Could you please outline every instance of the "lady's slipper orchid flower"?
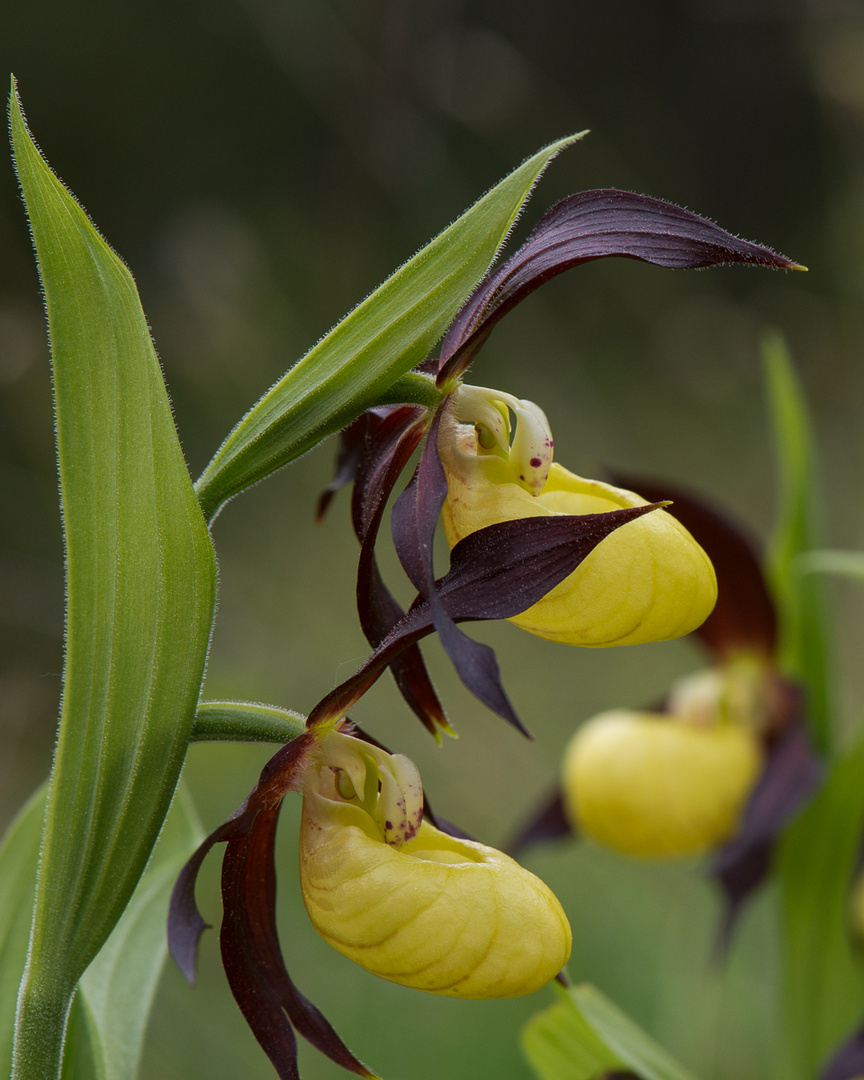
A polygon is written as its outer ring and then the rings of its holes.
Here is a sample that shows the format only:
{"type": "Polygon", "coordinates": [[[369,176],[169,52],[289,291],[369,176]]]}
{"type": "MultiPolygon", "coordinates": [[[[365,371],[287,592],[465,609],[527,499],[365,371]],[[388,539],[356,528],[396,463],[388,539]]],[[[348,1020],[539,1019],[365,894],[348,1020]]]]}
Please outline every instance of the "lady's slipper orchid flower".
{"type": "Polygon", "coordinates": [[[713,850],[712,872],[725,894],[727,906],[721,934],[725,940],[744,901],[767,875],[776,836],[813,793],[822,773],[809,746],[802,718],[803,699],[799,690],[780,675],[776,662],[777,622],[775,607],[749,536],[727,514],[674,487],[624,479],[618,481],[637,488],[650,499],[662,492],[673,500],[670,511],[706,551],[716,571],[719,597],[713,611],[695,633],[712,654],[714,665],[673,685],[661,712],[611,711],[586,722],[573,737],[565,755],[559,789],[521,831],[513,849],[578,830],[620,851],[644,857],[686,855],[713,850]]]}
{"type": "MultiPolygon", "coordinates": [[[[589,647],[634,644],[671,639],[691,632],[705,620],[716,602],[716,579],[709,559],[687,530],[665,510],[658,510],[615,531],[591,552],[569,576],[533,605],[510,620],[525,630],[553,641],[589,647]]],[[[640,495],[601,482],[580,478],[552,461],[553,441],[546,417],[537,406],[502,393],[463,385],[452,394],[439,429],[438,448],[449,488],[442,512],[443,531],[451,548],[466,536],[496,521],[544,516],[596,514],[648,504],[640,495]],[[518,418],[512,440],[509,412],[518,418]]]]}
{"type": "Polygon", "coordinates": [[[762,747],[755,729],[724,707],[725,688],[714,678],[717,694],[711,702],[701,690],[697,710],[657,714],[615,710],[598,715],[579,728],[565,752],[562,770],[563,799],[570,821],[586,835],[624,853],[646,857],[677,857],[701,853],[718,846],[739,828],[742,811],[762,768],[762,747]]]}
{"type": "MultiPolygon", "coordinates": [[[[530,544],[519,543],[528,532],[512,514],[484,516],[476,532],[460,532],[479,539],[457,559],[461,574],[482,577],[490,548],[506,535],[507,555],[496,564],[498,598],[488,588],[483,604],[460,603],[458,618],[448,608],[432,566],[432,536],[448,492],[448,478],[439,459],[439,426],[445,425],[464,374],[499,320],[545,281],[576,265],[606,256],[623,256],[667,268],[698,268],[733,262],[790,270],[801,267],[763,247],[736,238],[702,217],[660,200],[607,188],[575,194],[550,208],[517,252],[487,275],[459,311],[443,339],[440,355],[418,369],[435,380],[430,392],[440,394],[438,408],[416,403],[381,406],[362,415],[343,433],[336,478],[318,505],[322,513],[335,489],[353,479],[352,522],[361,547],[356,600],[363,630],[375,652],[369,662],[380,675],[379,660],[385,655],[404,698],[430,731],[449,730],[444,711],[433,689],[414,638],[406,647],[392,647],[414,633],[413,624],[383,583],[374,558],[375,540],[387,501],[412,452],[426,439],[413,479],[394,505],[391,530],[399,558],[442,642],[463,681],[479,699],[516,726],[521,726],[503,690],[493,651],[469,638],[453,624],[468,619],[509,618],[516,620],[555,589],[536,626],[528,614],[524,626],[554,638],[596,645],[650,640],[686,633],[711,606],[710,572],[694,544],[683,542],[683,532],[670,548],[672,528],[661,518],[647,533],[663,538],[659,560],[654,542],[640,558],[625,538],[615,541],[625,558],[597,556],[562,618],[556,601],[572,588],[562,583],[600,542],[598,521],[644,508],[644,499],[607,489],[588,512],[581,483],[555,465],[543,483],[558,502],[549,514],[536,499],[530,544]],[[531,575],[559,545],[564,528],[580,549],[547,570],[542,592],[529,585],[531,575]],[[660,580],[671,564],[685,597],[660,580]],[[575,607],[586,601],[582,628],[571,631],[575,607]],[[605,605],[599,595],[616,578],[605,605]],[[599,564],[602,569],[595,584],[588,584],[599,564]],[[696,587],[685,586],[689,574],[696,587]]],[[[516,475],[527,505],[551,456],[551,446],[525,456],[528,439],[511,450],[527,466],[516,475]]],[[[485,437],[495,438],[494,406],[485,437]]],[[[535,420],[543,414],[531,406],[535,420]]]]}
{"type": "MultiPolygon", "coordinates": [[[[321,501],[321,511],[335,488],[353,479],[352,524],[361,546],[356,597],[362,628],[374,652],[357,673],[326,696],[309,714],[307,730],[274,754],[246,802],[207,838],[183,869],[172,896],[168,930],[172,954],[188,981],[193,981],[198,939],[206,925],[195,904],[194,885],[202,860],[216,843],[226,843],[222,872],[223,917],[220,942],[226,975],[239,1007],[282,1080],[298,1080],[296,1031],[339,1065],[360,1076],[373,1076],[343,1044],[322,1014],[296,989],[283,963],[275,920],[275,833],[281,801],[289,791],[304,794],[302,875],[306,904],[314,924],[336,947],[386,978],[439,993],[480,997],[525,994],[552,978],[570,953],[570,928],[553,895],[535,878],[495,850],[448,835],[420,817],[423,791],[412,763],[334,730],[359,697],[390,667],[409,705],[433,733],[449,726],[416,644],[436,631],[467,687],[499,715],[521,727],[502,687],[493,651],[461,633],[459,622],[520,617],[550,595],[617,530],[661,513],[658,507],[626,492],[519,517],[500,516],[467,533],[452,547],[449,572],[435,579],[431,542],[449,487],[439,452],[439,431],[470,364],[500,318],[546,280],[579,263],[616,254],[668,268],[698,268],[733,262],[788,269],[797,264],[758,245],[738,239],[696,214],[644,196],[604,189],[569,197],[547,212],[518,251],[484,278],[450,324],[438,357],[422,364],[423,394],[395,405],[392,395],[356,419],[342,435],[338,477],[321,501]],[[418,595],[406,613],[386,588],[375,561],[375,541],[389,497],[413,453],[423,446],[414,476],[392,508],[392,533],[399,559],[418,595]]],[[[520,490],[542,499],[550,479],[551,443],[533,453],[533,439],[545,422],[535,406],[519,403],[524,424],[505,456],[528,463],[519,475],[520,490]]],[[[610,610],[599,616],[601,644],[636,633],[620,571],[606,562],[630,628],[613,631],[610,610]]],[[[662,636],[670,636],[696,614],[670,616],[670,596],[655,588],[662,636]]],[[[697,606],[710,607],[705,567],[689,539],[684,547],[702,569],[697,606]]],[[[684,532],[665,523],[657,527],[666,544],[681,544],[684,532]]],[[[629,575],[641,573],[629,552],[629,575]]]]}
{"type": "Polygon", "coordinates": [[[359,1076],[374,1077],[345,1046],[323,1015],[296,989],[284,965],[276,926],[274,842],[280,804],[289,791],[304,796],[300,846],[300,879],[304,901],[312,923],[326,941],[370,972],[405,986],[449,996],[469,998],[511,997],[531,993],[558,975],[569,956],[572,939],[569,924],[555,896],[544,883],[500,851],[444,831],[432,821],[418,772],[408,757],[387,752],[346,723],[321,722],[287,744],[266,765],[254,790],[233,817],[211,833],[182,870],[173,892],[169,916],[169,942],[172,955],[188,981],[194,982],[198,940],[206,925],[195,904],[194,885],[202,862],[215,843],[227,843],[222,873],[223,919],[219,942],[230,988],[250,1027],[283,1080],[298,1080],[296,1031],[332,1060],[359,1076]]]}
{"type": "Polygon", "coordinates": [[[570,955],[571,931],[561,906],[547,886],[504,854],[482,844],[452,837],[423,820],[422,788],[415,766],[401,755],[389,755],[347,735],[334,731],[322,740],[319,756],[306,774],[300,856],[300,880],[305,905],[315,928],[330,945],[374,974],[406,986],[448,996],[470,998],[513,997],[537,990],[557,975],[570,955]]]}

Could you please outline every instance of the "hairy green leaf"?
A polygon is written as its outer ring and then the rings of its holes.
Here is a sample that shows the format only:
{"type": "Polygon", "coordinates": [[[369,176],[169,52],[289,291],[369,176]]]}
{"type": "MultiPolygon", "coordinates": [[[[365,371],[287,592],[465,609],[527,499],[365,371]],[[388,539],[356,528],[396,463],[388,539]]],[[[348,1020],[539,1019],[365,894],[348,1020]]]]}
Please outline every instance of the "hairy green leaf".
{"type": "Polygon", "coordinates": [[[611,1070],[627,1070],[644,1080],[695,1080],[692,1074],[680,1065],[624,1013],[591,984],[581,984],[563,992],[559,1001],[531,1020],[522,1033],[523,1049],[539,1080],[597,1080],[611,1070]]]}
{"type": "Polygon", "coordinates": [[[184,462],[160,368],[132,276],[45,162],[28,132],[16,94],[12,94],[11,125],[17,172],[26,204],[41,275],[51,340],[57,440],[66,556],[66,645],[60,725],[48,795],[29,960],[20,996],[14,1080],[51,1080],[57,1073],[67,1013],[77,981],[105,941],[129,901],[159,833],[179,777],[202,680],[215,599],[215,560],[210,539],[184,462]]]}
{"type": "MultiPolygon", "coordinates": [[[[321,340],[260,399],[231,432],[195,486],[209,520],[227,499],[299,456],[327,436],[343,428],[368,407],[392,400],[391,385],[425,358],[491,263],[545,167],[560,150],[579,138],[579,134],[551,144],[523,163],[392,275],[321,340]]],[[[395,400],[406,400],[404,383],[395,400]]],[[[414,392],[407,400],[421,400],[414,392]]]]}
{"type": "Polygon", "coordinates": [[[803,575],[796,570],[796,562],[803,553],[820,546],[821,531],[814,445],[807,407],[784,342],[776,335],[765,340],[763,351],[778,467],[780,498],[778,520],[768,560],[769,575],[780,615],[779,661],[782,669],[807,687],[807,716],[813,741],[818,751],[827,752],[831,747],[831,703],[830,639],[823,582],[816,575],[803,575]]]}

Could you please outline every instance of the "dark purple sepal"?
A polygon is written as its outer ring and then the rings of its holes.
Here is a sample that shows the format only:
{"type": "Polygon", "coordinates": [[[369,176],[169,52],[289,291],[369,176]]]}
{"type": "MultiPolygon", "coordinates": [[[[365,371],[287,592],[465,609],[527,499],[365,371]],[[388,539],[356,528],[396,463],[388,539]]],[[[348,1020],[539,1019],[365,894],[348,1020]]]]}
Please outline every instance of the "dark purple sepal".
{"type": "Polygon", "coordinates": [[[259,811],[247,835],[228,841],[222,871],[223,918],[220,939],[223,963],[231,990],[250,1028],[282,1080],[299,1080],[295,1030],[332,1061],[356,1075],[370,1078],[375,1076],[354,1057],[319,1010],[298,991],[291,980],[282,958],[275,918],[276,886],[274,855],[275,833],[281,803],[259,811]]]}
{"type": "Polygon", "coordinates": [[[246,1020],[282,1080],[298,1080],[296,1031],[334,1062],[359,1076],[374,1078],[341,1041],[325,1017],[295,988],[285,967],[278,938],[275,913],[276,885],[274,855],[275,830],[282,801],[287,791],[299,789],[309,753],[316,743],[315,732],[306,732],[285,745],[265,764],[255,788],[233,817],[213,831],[184,866],[172,893],[168,922],[169,948],[186,980],[194,982],[198,940],[207,925],[199,913],[194,896],[195,881],[204,858],[217,842],[227,843],[222,872],[223,917],[220,938],[223,963],[231,990],[246,1020]]]}
{"type": "MultiPolygon", "coordinates": [[[[452,622],[510,618],[528,609],[568,576],[599,543],[619,527],[657,508],[654,504],[599,514],[546,516],[497,522],[466,537],[451,549],[449,573],[439,580],[430,595],[452,622]]],[[[430,602],[418,597],[406,615],[354,675],[334,689],[309,714],[308,725],[346,714],[400,652],[436,630],[430,602]]],[[[496,696],[485,687],[481,701],[496,696]]]]}
{"type": "Polygon", "coordinates": [[[228,820],[216,828],[198,847],[179,874],[170,899],[167,927],[169,950],[179,969],[190,984],[194,984],[199,940],[201,935],[210,925],[202,917],[196,903],[194,892],[198,874],[205,858],[215,844],[241,838],[248,834],[260,809],[279,804],[285,793],[297,784],[307,754],[316,741],[315,734],[305,733],[285,744],[269,759],[261,773],[257,784],[246,800],[228,820]]]}
{"type": "Polygon", "coordinates": [[[662,504],[647,505],[594,514],[540,516],[496,522],[463,538],[451,551],[449,572],[438,584],[438,591],[448,613],[454,620],[511,618],[527,610],[573,572],[598,544],[620,527],[659,508],[662,504]]]}
{"type": "Polygon", "coordinates": [[[440,408],[431,421],[419,462],[411,480],[394,504],[391,516],[391,531],[394,545],[402,567],[422,598],[427,599],[434,590],[435,580],[433,565],[433,537],[448,490],[447,480],[438,452],[437,443],[441,414],[440,408]]]}
{"type": "Polygon", "coordinates": [[[756,544],[742,524],[717,507],[687,491],[666,483],[636,478],[613,472],[611,482],[636,492],[650,501],[669,499],[672,503],[666,510],[687,529],[711,559],[717,576],[718,596],[716,607],[695,633],[712,653],[721,659],[736,653],[749,652],[772,658],[777,647],[777,623],[776,610],[763,573],[756,544]]]}
{"type": "MultiPolygon", "coordinates": [[[[428,731],[439,740],[441,731],[454,733],[443,707],[433,686],[419,647],[415,644],[408,647],[392,660],[390,667],[391,673],[404,700],[428,731]]],[[[372,647],[376,647],[405,614],[380,580],[377,567],[374,563],[370,573],[381,582],[375,605],[380,613],[387,612],[388,620],[386,631],[381,624],[381,632],[374,641],[367,637],[372,647]],[[386,604],[385,596],[392,600],[392,604],[386,604]]]]}
{"type": "Polygon", "coordinates": [[[769,745],[763,771],[749,799],[737,834],[714,855],[709,872],[723,891],[725,905],[717,940],[718,954],[722,956],[726,951],[732,931],[745,904],[769,873],[775,844],[783,830],[813,797],[823,778],[823,766],[813,753],[804,723],[797,717],[769,745]]]}
{"type": "Polygon", "coordinates": [[[173,888],[169,906],[167,929],[169,952],[189,985],[195,985],[198,948],[201,934],[211,926],[201,915],[196,903],[194,892],[198,874],[206,856],[216,844],[238,838],[247,832],[255,815],[255,811],[248,811],[248,799],[230,819],[215,829],[202,843],[183,867],[173,888]]]}
{"type": "Polygon", "coordinates": [[[352,524],[360,544],[371,534],[376,532],[383,512],[382,503],[386,503],[395,482],[414,450],[418,446],[427,427],[426,410],[420,406],[402,405],[369,410],[359,419],[364,421],[362,445],[358,464],[354,474],[355,483],[352,498],[352,524]]]}
{"type": "Polygon", "coordinates": [[[316,510],[316,521],[320,523],[323,519],[335,493],[344,486],[353,481],[360,466],[364,450],[367,429],[374,410],[370,410],[360,415],[339,434],[333,481],[320,493],[316,510]]]}
{"type": "Polygon", "coordinates": [[[476,698],[529,739],[534,738],[520,720],[502,685],[499,665],[493,649],[489,646],[473,639],[460,630],[446,612],[446,608],[433,595],[432,608],[437,614],[433,617],[433,626],[448,656],[465,686],[476,698]]]}
{"type": "MultiPolygon", "coordinates": [[[[422,407],[405,405],[379,411],[367,419],[364,448],[356,474],[352,502],[352,523],[361,546],[356,588],[357,606],[362,629],[371,646],[375,649],[405,613],[384,584],[375,559],[375,542],[387,501],[400,474],[420,442],[427,427],[426,411],[422,407]]],[[[437,736],[440,730],[452,730],[433,687],[419,649],[413,645],[391,663],[391,671],[403,698],[431,733],[437,736]]]]}
{"type": "Polygon", "coordinates": [[[539,805],[517,832],[513,839],[507,844],[505,849],[512,857],[517,858],[528,848],[557,839],[565,837],[572,839],[577,834],[566,815],[561,791],[557,788],[539,805]]]}
{"type": "Polygon", "coordinates": [[[864,1075],[864,1025],[850,1037],[837,1051],[819,1075],[818,1080],[857,1080],[864,1075]]]}
{"type": "Polygon", "coordinates": [[[394,505],[391,517],[391,530],[395,547],[403,568],[422,599],[428,605],[435,631],[464,685],[489,708],[530,738],[501,685],[500,672],[494,652],[491,648],[468,637],[455,624],[440,599],[434,575],[433,560],[433,537],[448,488],[446,477],[437,449],[437,440],[441,414],[440,408],[433,418],[419,462],[411,481],[394,505]]]}
{"type": "Polygon", "coordinates": [[[438,385],[447,388],[464,372],[499,319],[545,281],[581,263],[608,256],[624,256],[667,268],[690,269],[738,262],[778,269],[796,269],[798,265],[766,248],[735,237],[707,219],[669,203],[638,194],[610,189],[600,189],[573,194],[548,210],[516,253],[482,280],[457,315],[444,338],[439,362],[438,385]]]}

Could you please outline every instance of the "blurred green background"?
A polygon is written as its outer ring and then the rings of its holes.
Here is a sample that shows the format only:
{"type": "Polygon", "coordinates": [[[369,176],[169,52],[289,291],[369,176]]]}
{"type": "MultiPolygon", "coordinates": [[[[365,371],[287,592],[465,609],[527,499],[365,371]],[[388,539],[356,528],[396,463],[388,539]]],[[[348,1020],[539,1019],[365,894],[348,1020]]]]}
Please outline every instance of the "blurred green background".
{"type": "MultiPolygon", "coordinates": [[[[620,259],[581,267],[538,292],[494,333],[470,379],[539,402],[549,414],[561,463],[589,475],[607,464],[707,491],[767,537],[776,497],[759,356],[759,337],[771,327],[786,335],[812,407],[822,455],[827,537],[832,546],[864,548],[862,305],[864,282],[864,8],[853,0],[692,0],[688,2],[509,0],[32,0],[4,8],[0,71],[15,72],[32,132],[54,167],[134,272],[166,375],[190,469],[196,477],[238,416],[359,299],[524,157],[553,138],[589,127],[592,134],[552,165],[516,231],[519,237],[554,200],[583,187],[618,186],[678,202],[810,266],[809,274],[772,275],[743,267],[675,274],[620,259]]],[[[755,1080],[771,1073],[775,947],[770,889],[747,914],[725,973],[710,964],[717,901],[699,866],[638,865],[586,846],[558,845],[526,859],[559,893],[575,929],[571,976],[594,981],[704,1078],[755,1080]]],[[[62,666],[62,559],[45,325],[24,215],[10,164],[0,178],[0,819],[4,823],[50,766],[62,666]]],[[[267,701],[306,711],[367,652],[352,606],[356,552],[343,493],[322,526],[313,524],[315,497],[331,475],[332,442],[227,506],[213,529],[221,570],[221,599],[205,693],[267,701]]],[[[383,679],[355,713],[375,736],[416,759],[436,808],[488,843],[501,843],[554,780],[561,749],[576,725],[603,707],[653,703],[672,679],[702,662],[691,642],[607,651],[578,651],[540,641],[506,625],[471,629],[497,647],[507,689],[537,741],[530,746],[477,705],[455,681],[433,641],[426,650],[460,739],[437,749],[383,679]]],[[[294,878],[296,806],[286,806],[282,834],[282,932],[289,970],[356,1051],[386,1078],[528,1077],[514,1038],[522,1021],[550,999],[466,1003],[428,998],[372,978],[329,950],[308,927],[294,878]]],[[[212,932],[204,943],[200,986],[191,992],[172,968],[165,975],[144,1063],[147,1080],[272,1076],[227,993],[212,932]]],[[[244,798],[269,750],[200,745],[190,752],[188,774],[208,830],[244,798]]],[[[860,592],[835,590],[842,721],[851,731],[864,695],[860,592]]],[[[302,1052],[307,1080],[344,1075],[315,1054],[302,1052]]],[[[201,893],[207,916],[218,922],[216,858],[201,893]]],[[[386,551],[381,560],[391,582],[399,573],[386,551]]]]}

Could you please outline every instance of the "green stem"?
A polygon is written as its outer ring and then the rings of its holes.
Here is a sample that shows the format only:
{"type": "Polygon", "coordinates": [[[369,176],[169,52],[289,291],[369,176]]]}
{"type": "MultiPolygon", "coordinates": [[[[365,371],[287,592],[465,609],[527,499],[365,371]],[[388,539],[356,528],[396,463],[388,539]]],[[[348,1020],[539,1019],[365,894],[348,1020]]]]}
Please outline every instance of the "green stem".
{"type": "Polygon", "coordinates": [[[275,706],[255,703],[230,701],[199,702],[193,723],[191,742],[204,741],[256,742],[284,744],[306,731],[305,718],[301,714],[275,706]]]}

